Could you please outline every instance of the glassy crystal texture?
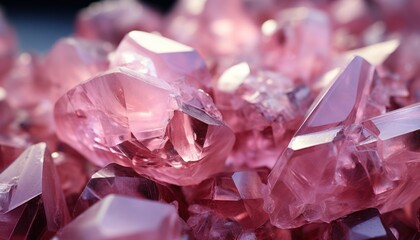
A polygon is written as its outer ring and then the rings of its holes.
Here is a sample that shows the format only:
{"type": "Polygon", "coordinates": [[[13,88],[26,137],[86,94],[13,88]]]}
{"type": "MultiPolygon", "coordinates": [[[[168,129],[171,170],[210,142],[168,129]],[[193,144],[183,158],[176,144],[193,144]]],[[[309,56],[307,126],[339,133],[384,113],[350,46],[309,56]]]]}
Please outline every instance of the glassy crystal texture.
{"type": "MultiPolygon", "coordinates": [[[[374,146],[370,151],[361,149],[362,145],[374,145],[377,140],[390,138],[394,141],[400,136],[405,139],[417,130],[418,125],[412,123],[408,129],[404,120],[406,115],[410,120],[414,115],[404,113],[411,110],[416,113],[416,107],[405,110],[401,110],[368,120],[364,119],[383,113],[385,109],[383,99],[372,94],[380,83],[373,67],[361,58],[356,57],[337,78],[325,93],[321,94],[317,101],[313,104],[306,119],[291,141],[287,149],[278,160],[271,173],[268,180],[269,192],[266,204],[272,223],[279,227],[287,228],[300,226],[307,222],[320,221],[329,221],[355,210],[387,203],[383,208],[389,210],[393,207],[387,208],[388,204],[400,205],[405,197],[407,203],[420,193],[413,191],[408,195],[399,195],[402,197],[390,197],[391,193],[397,195],[405,188],[417,187],[418,183],[412,183],[410,169],[417,171],[418,165],[415,160],[405,159],[397,165],[392,164],[392,160],[386,155],[388,149],[374,146]],[[402,121],[400,127],[381,131],[381,125],[370,127],[372,121],[377,124],[384,122],[395,125],[397,121],[402,121]],[[393,118],[390,122],[381,120],[393,118]],[[411,166],[408,171],[406,166],[411,166]]],[[[398,150],[392,145],[393,155],[405,154],[414,158],[419,157],[404,144],[398,150]]]]}
{"type": "Polygon", "coordinates": [[[99,239],[103,240],[108,239],[140,239],[165,240],[180,239],[181,233],[181,222],[173,206],[152,201],[116,195],[109,195],[90,208],[59,231],[56,236],[57,239],[99,239]]]}
{"type": "Polygon", "coordinates": [[[311,93],[309,89],[304,85],[295,86],[291,79],[283,75],[273,71],[261,70],[252,69],[248,63],[243,62],[228,68],[220,77],[217,82],[215,89],[215,97],[216,105],[221,111],[227,124],[233,129],[237,137],[233,152],[229,158],[228,163],[238,166],[245,165],[252,167],[261,167],[263,166],[271,168],[279,155],[285,148],[304,117],[304,115],[312,100],[311,93]]]}
{"type": "MultiPolygon", "coordinates": [[[[206,102],[197,97],[192,97],[191,102],[185,102],[170,84],[160,79],[125,68],[117,68],[95,77],[89,81],[78,86],[65,94],[57,103],[55,107],[55,120],[59,138],[82,153],[85,157],[102,166],[115,161],[123,165],[133,166],[136,171],[164,182],[180,185],[188,185],[197,184],[212,175],[224,170],[224,162],[232,147],[234,140],[234,136],[231,130],[222,122],[216,109],[207,95],[206,102]]],[[[180,88],[185,94],[192,90],[180,88]]]]}
{"type": "Polygon", "coordinates": [[[57,230],[69,221],[69,215],[54,164],[47,152],[45,143],[39,143],[28,148],[7,168],[0,174],[0,213],[3,214],[9,212],[26,203],[30,200],[41,195],[48,225],[48,229],[52,231],[57,230]]]}

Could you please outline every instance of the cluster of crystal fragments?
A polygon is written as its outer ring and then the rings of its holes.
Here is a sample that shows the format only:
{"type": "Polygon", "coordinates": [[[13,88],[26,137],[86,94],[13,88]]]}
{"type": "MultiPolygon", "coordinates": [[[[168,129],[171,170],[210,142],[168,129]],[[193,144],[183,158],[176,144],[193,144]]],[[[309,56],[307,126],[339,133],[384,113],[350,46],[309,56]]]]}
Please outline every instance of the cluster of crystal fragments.
{"type": "Polygon", "coordinates": [[[226,0],[179,0],[168,13],[162,13],[134,0],[108,0],[93,4],[79,13],[76,19],[74,35],[57,41],[48,53],[41,55],[19,52],[13,30],[3,17],[0,22],[0,239],[241,239],[301,239],[346,240],[385,239],[420,240],[420,89],[420,2],[416,0],[348,0],[326,1],[226,0]]]}

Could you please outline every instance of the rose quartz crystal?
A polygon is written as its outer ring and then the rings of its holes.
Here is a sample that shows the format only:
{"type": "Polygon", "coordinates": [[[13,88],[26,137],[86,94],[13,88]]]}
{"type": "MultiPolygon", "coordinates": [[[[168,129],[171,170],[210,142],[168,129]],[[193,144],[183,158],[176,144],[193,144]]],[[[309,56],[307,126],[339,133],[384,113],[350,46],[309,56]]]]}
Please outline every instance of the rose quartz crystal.
{"type": "Polygon", "coordinates": [[[120,66],[125,66],[132,69],[164,80],[177,85],[183,85],[187,84],[199,88],[206,90],[210,87],[210,83],[211,79],[209,71],[204,61],[201,57],[194,49],[190,47],[164,37],[158,35],[140,31],[132,31],[125,36],[114,53],[111,63],[111,67],[120,66]]]}
{"type": "Polygon", "coordinates": [[[76,36],[92,39],[98,39],[110,42],[115,45],[119,43],[126,33],[133,30],[141,30],[150,32],[159,30],[161,21],[161,15],[135,0],[122,0],[118,1],[110,0],[92,3],[88,8],[82,10],[77,16],[75,26],[76,27],[75,32],[76,36]]]}
{"type": "Polygon", "coordinates": [[[50,157],[47,152],[45,143],[39,143],[28,148],[7,168],[0,174],[0,215],[11,211],[26,203],[30,200],[41,195],[49,230],[57,230],[69,221],[69,215],[59,182],[55,168],[50,157]]]}
{"type": "Polygon", "coordinates": [[[184,1],[178,1],[177,5],[171,14],[167,18],[162,31],[163,35],[194,47],[200,53],[207,57],[232,57],[232,55],[241,55],[254,49],[259,40],[258,28],[247,16],[242,5],[241,0],[236,0],[226,1],[220,0],[204,1],[186,0],[184,1]]]}
{"type": "Polygon", "coordinates": [[[222,122],[216,109],[208,96],[194,92],[192,88],[174,89],[169,83],[155,77],[125,68],[117,68],[95,77],[89,81],[74,88],[63,96],[56,104],[54,114],[59,138],[82,153],[85,157],[99,165],[115,162],[125,165],[133,166],[137,172],[161,181],[181,185],[188,185],[197,184],[212,175],[224,170],[224,162],[232,147],[234,140],[234,136],[231,130],[222,122]],[[204,98],[193,97],[190,104],[180,97],[178,90],[191,96],[197,95],[204,98]]]}
{"type": "Polygon", "coordinates": [[[90,208],[59,231],[55,237],[62,240],[69,239],[87,239],[91,240],[98,239],[104,240],[119,239],[134,239],[167,240],[173,240],[180,239],[181,233],[181,223],[174,207],[170,205],[146,200],[116,195],[109,195],[90,208]]]}
{"type": "MultiPolygon", "coordinates": [[[[402,180],[402,176],[411,176],[410,172],[405,170],[405,164],[397,166],[389,165],[394,167],[388,171],[380,168],[387,165],[388,160],[381,148],[373,147],[377,155],[370,156],[364,152],[356,150],[357,143],[363,140],[375,142],[374,135],[370,138],[365,135],[367,130],[373,134],[378,134],[379,129],[372,127],[367,129],[359,125],[363,120],[385,112],[384,101],[376,89],[380,81],[372,66],[357,56],[349,64],[328,89],[318,99],[312,106],[306,119],[291,141],[288,147],[278,160],[271,173],[268,180],[269,191],[266,203],[266,208],[274,225],[284,228],[298,227],[308,222],[321,221],[330,221],[352,211],[372,206],[377,206],[386,202],[399,205],[408,196],[407,202],[413,196],[401,195],[395,199],[388,195],[397,194],[407,187],[415,187],[416,183],[408,184],[410,178],[402,180]],[[369,164],[376,164],[374,168],[370,169],[369,164]],[[380,172],[370,172],[375,170],[380,172]]],[[[393,139],[417,129],[402,129],[392,132],[384,132],[385,136],[393,139]]],[[[404,112],[395,112],[396,118],[390,117],[394,122],[404,116],[404,112]]],[[[390,115],[384,115],[375,120],[368,120],[363,123],[380,121],[390,115]]],[[[409,154],[408,149],[403,148],[395,154],[409,154]]],[[[407,158],[406,165],[410,162],[407,158]]]]}
{"type": "Polygon", "coordinates": [[[252,68],[248,63],[243,62],[229,68],[221,75],[216,84],[215,91],[215,101],[217,106],[221,111],[227,124],[233,129],[237,137],[234,149],[228,160],[228,164],[232,164],[236,166],[246,165],[250,167],[264,167],[272,168],[277,158],[286,147],[292,136],[294,131],[296,131],[304,116],[312,100],[310,89],[303,85],[296,86],[290,78],[276,72],[252,68]]]}
{"type": "Polygon", "coordinates": [[[87,80],[98,73],[108,69],[109,64],[108,55],[114,48],[108,43],[98,40],[89,40],[78,38],[65,38],[59,40],[52,48],[45,58],[45,62],[43,64],[43,76],[50,84],[51,89],[50,90],[51,98],[53,102],[63,95],[64,93],[80,83],[87,80]]]}

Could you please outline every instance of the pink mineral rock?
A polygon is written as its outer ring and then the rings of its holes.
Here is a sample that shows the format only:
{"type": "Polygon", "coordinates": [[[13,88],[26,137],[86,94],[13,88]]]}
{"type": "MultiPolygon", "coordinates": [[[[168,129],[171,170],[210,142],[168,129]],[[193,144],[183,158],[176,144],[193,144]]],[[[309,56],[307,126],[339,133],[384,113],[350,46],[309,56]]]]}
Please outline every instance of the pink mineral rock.
{"type": "Polygon", "coordinates": [[[225,126],[220,118],[220,114],[208,96],[199,93],[190,87],[176,89],[164,80],[123,67],[114,69],[93,78],[89,81],[77,86],[65,94],[56,104],[54,114],[59,138],[80,152],[91,161],[103,166],[113,161],[128,166],[133,166],[137,172],[164,182],[180,185],[188,185],[197,184],[212,175],[225,169],[224,162],[232,147],[234,140],[234,136],[231,130],[225,126]],[[181,98],[178,91],[193,96],[190,102],[185,102],[185,98],[181,98]]]}
{"type": "Polygon", "coordinates": [[[303,120],[305,114],[312,100],[310,89],[303,85],[296,86],[290,78],[276,72],[252,68],[248,63],[243,62],[229,68],[221,75],[216,84],[215,91],[215,100],[216,104],[221,111],[225,121],[234,131],[237,137],[233,153],[229,156],[228,164],[232,164],[236,166],[246,165],[250,167],[267,167],[272,168],[277,158],[287,145],[293,134],[303,120]]]}
{"type": "Polygon", "coordinates": [[[87,239],[91,240],[98,239],[104,240],[119,239],[128,239],[173,240],[180,239],[181,233],[181,223],[174,207],[170,205],[152,201],[122,196],[116,195],[109,195],[94,205],[63,228],[57,233],[56,238],[64,240],[69,239],[87,239]]]}
{"type": "Polygon", "coordinates": [[[108,55],[113,49],[112,44],[98,40],[90,40],[78,38],[65,38],[59,40],[52,48],[45,58],[45,62],[43,64],[43,77],[48,80],[50,84],[51,98],[53,102],[63,95],[64,93],[80,83],[87,80],[98,73],[108,69],[109,64],[108,55]]]}
{"type": "Polygon", "coordinates": [[[211,79],[209,71],[204,61],[198,53],[193,48],[169,39],[158,35],[140,31],[132,31],[126,35],[119,45],[114,54],[111,61],[111,66],[125,66],[138,71],[163,79],[168,82],[181,84],[185,83],[195,87],[205,89],[209,87],[211,79]]]}
{"type": "Polygon", "coordinates": [[[26,203],[30,200],[41,195],[47,219],[48,229],[52,231],[57,230],[69,221],[69,214],[67,208],[55,168],[51,159],[47,152],[45,143],[39,143],[28,148],[7,168],[0,174],[0,213],[3,214],[13,210],[26,203]]]}
{"type": "Polygon", "coordinates": [[[322,221],[330,221],[351,211],[375,204],[368,174],[357,158],[353,156],[354,146],[360,136],[360,127],[354,127],[365,119],[383,113],[385,109],[381,99],[376,99],[375,94],[368,96],[373,92],[380,81],[372,66],[361,58],[355,57],[328,89],[313,104],[306,119],[292,139],[288,147],[278,160],[271,173],[268,182],[269,194],[266,202],[266,206],[273,224],[279,227],[288,228],[300,226],[307,222],[322,221]]]}
{"type": "Polygon", "coordinates": [[[119,43],[126,33],[133,30],[140,30],[150,32],[160,30],[161,17],[158,13],[152,10],[135,0],[126,0],[118,1],[108,0],[91,4],[90,6],[79,13],[76,19],[76,36],[93,39],[98,39],[110,42],[115,45],[119,43]]]}

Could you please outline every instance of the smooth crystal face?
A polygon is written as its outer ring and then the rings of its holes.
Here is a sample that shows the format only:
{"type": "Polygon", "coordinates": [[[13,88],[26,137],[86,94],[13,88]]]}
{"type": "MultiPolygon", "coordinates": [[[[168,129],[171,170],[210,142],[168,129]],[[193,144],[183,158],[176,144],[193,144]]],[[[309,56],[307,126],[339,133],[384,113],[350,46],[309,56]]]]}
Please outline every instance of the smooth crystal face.
{"type": "Polygon", "coordinates": [[[116,195],[109,195],[90,208],[59,231],[55,237],[58,239],[142,239],[165,240],[180,239],[181,233],[181,222],[174,207],[170,205],[141,199],[116,195]]]}
{"type": "Polygon", "coordinates": [[[99,165],[104,165],[113,162],[134,167],[136,171],[158,180],[179,185],[189,185],[198,183],[210,176],[224,170],[224,161],[232,147],[234,140],[233,134],[213,112],[209,112],[204,106],[212,102],[206,103],[199,98],[194,98],[192,103],[184,102],[171,85],[160,79],[125,68],[117,68],[98,76],[66,93],[57,103],[55,107],[55,121],[58,129],[57,133],[60,139],[73,147],[93,162],[99,165]]]}
{"type": "MultiPolygon", "coordinates": [[[[403,117],[408,110],[403,109],[364,121],[368,117],[380,114],[383,110],[383,106],[378,108],[380,102],[376,101],[372,93],[377,85],[378,79],[372,67],[361,58],[355,58],[337,78],[329,88],[312,106],[308,116],[289,144],[288,148],[278,160],[269,177],[268,183],[269,191],[266,206],[273,224],[279,227],[294,227],[302,225],[307,222],[320,221],[330,221],[338,217],[355,210],[373,206],[381,206],[389,210],[386,206],[395,204],[400,206],[417,198],[419,193],[411,191],[411,194],[393,198],[392,194],[400,194],[402,189],[416,187],[416,181],[412,182],[410,172],[407,168],[417,171],[418,164],[407,159],[405,164],[396,166],[392,164],[386,155],[388,149],[374,144],[383,136],[393,139],[406,138],[407,134],[416,131],[418,126],[414,124],[408,129],[403,117]],[[390,119],[390,115],[395,116],[392,122],[401,121],[401,128],[386,129],[378,136],[380,128],[371,126],[370,122],[381,122],[381,119],[390,119]]],[[[407,145],[398,149],[393,145],[393,153],[397,155],[411,155],[416,153],[409,150],[407,145]]],[[[408,139],[404,144],[410,143],[408,139]]]]}
{"type": "Polygon", "coordinates": [[[272,168],[279,155],[286,147],[298,125],[303,119],[304,115],[312,100],[310,89],[303,85],[295,86],[291,79],[283,75],[276,72],[264,70],[255,70],[247,63],[243,62],[233,66],[225,70],[216,83],[215,94],[216,105],[221,111],[227,124],[233,129],[237,137],[233,153],[229,157],[228,163],[237,166],[245,165],[251,167],[264,167],[272,168]]]}
{"type": "Polygon", "coordinates": [[[386,226],[384,226],[381,216],[378,210],[373,208],[371,208],[352,213],[349,215],[336,220],[331,223],[331,227],[329,237],[329,239],[333,240],[346,239],[350,240],[369,239],[388,240],[392,240],[396,239],[394,236],[386,226]]]}
{"type": "Polygon", "coordinates": [[[199,54],[193,48],[164,37],[155,34],[139,31],[132,31],[125,36],[114,53],[111,62],[111,66],[124,66],[140,72],[154,76],[176,85],[185,84],[191,85],[197,88],[208,89],[210,82],[210,75],[205,63],[199,54]]]}
{"type": "Polygon", "coordinates": [[[0,213],[2,214],[10,212],[34,198],[41,195],[49,230],[57,230],[69,221],[69,214],[59,182],[55,168],[50,157],[47,152],[45,143],[39,143],[28,148],[7,168],[0,174],[0,213]]]}
{"type": "Polygon", "coordinates": [[[76,18],[75,29],[75,35],[83,38],[104,40],[117,46],[126,33],[135,30],[140,30],[150,32],[160,30],[161,15],[146,6],[135,0],[122,0],[118,1],[108,0],[106,1],[96,2],[81,11],[76,18]]]}
{"type": "Polygon", "coordinates": [[[79,38],[65,38],[58,41],[47,55],[43,64],[43,75],[50,83],[51,91],[51,97],[53,102],[63,95],[64,93],[80,83],[89,79],[98,73],[108,69],[109,65],[108,54],[114,49],[109,43],[98,40],[90,40],[79,38]]]}

